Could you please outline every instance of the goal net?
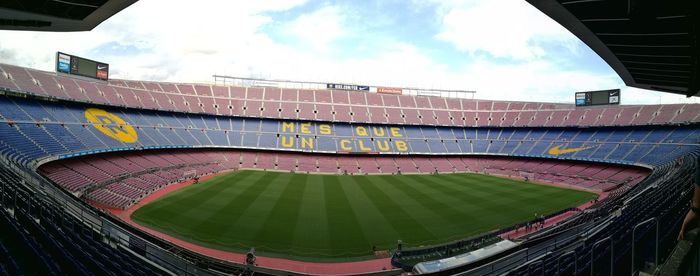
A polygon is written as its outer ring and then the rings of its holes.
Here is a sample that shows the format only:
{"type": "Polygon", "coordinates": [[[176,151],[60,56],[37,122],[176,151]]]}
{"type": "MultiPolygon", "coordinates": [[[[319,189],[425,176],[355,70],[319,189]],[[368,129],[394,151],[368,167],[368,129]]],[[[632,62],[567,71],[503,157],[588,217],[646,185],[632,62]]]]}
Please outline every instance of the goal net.
{"type": "Polygon", "coordinates": [[[523,179],[530,180],[534,180],[535,178],[535,174],[531,172],[521,172],[523,171],[519,172],[519,176],[523,178],[523,179]]]}
{"type": "Polygon", "coordinates": [[[196,177],[197,173],[196,175],[196,170],[187,170],[189,171],[184,171],[183,174],[183,178],[192,178],[196,177]]]}

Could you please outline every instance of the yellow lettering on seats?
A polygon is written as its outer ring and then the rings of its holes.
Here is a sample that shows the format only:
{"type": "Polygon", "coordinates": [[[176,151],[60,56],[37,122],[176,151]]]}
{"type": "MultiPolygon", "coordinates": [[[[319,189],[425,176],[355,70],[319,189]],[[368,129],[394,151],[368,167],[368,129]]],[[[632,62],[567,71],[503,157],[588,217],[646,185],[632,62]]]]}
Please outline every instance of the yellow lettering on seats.
{"type": "Polygon", "coordinates": [[[332,133],[331,131],[331,127],[330,125],[322,124],[319,126],[320,132],[320,134],[326,135],[330,135],[332,133]]]}
{"type": "Polygon", "coordinates": [[[345,139],[341,139],[343,140],[340,140],[340,145],[341,149],[345,150],[346,151],[350,151],[353,149],[348,145],[352,142],[350,141],[345,139]]]}
{"type": "Polygon", "coordinates": [[[281,136],[281,145],[286,148],[292,148],[294,145],[294,139],[293,137],[285,136],[281,136]]]}
{"type": "Polygon", "coordinates": [[[381,151],[386,152],[390,150],[389,142],[386,140],[377,140],[376,142],[378,150],[381,151]]]}
{"type": "Polygon", "coordinates": [[[405,141],[395,141],[395,143],[397,150],[403,152],[407,152],[408,150],[407,145],[405,141]]]}
{"type": "Polygon", "coordinates": [[[356,133],[358,136],[362,136],[364,137],[368,135],[367,130],[365,127],[359,126],[357,127],[356,128],[356,133]]]}
{"type": "Polygon", "coordinates": [[[300,125],[301,131],[302,133],[307,134],[311,134],[311,132],[309,128],[310,128],[311,124],[309,123],[303,123],[300,125]]]}
{"type": "Polygon", "coordinates": [[[394,127],[390,128],[392,137],[403,137],[403,136],[400,131],[400,128],[394,127]]]}
{"type": "Polygon", "coordinates": [[[295,124],[292,122],[282,122],[282,132],[287,132],[294,133],[294,128],[295,124]]]}
{"type": "Polygon", "coordinates": [[[301,140],[301,147],[303,148],[307,148],[307,145],[309,149],[313,149],[313,138],[311,137],[302,137],[301,140]]]}
{"type": "Polygon", "coordinates": [[[375,137],[381,137],[385,136],[385,131],[383,127],[374,127],[372,128],[375,135],[375,137]]]}
{"type": "Polygon", "coordinates": [[[370,148],[365,146],[362,140],[359,140],[358,143],[358,147],[359,145],[360,150],[365,151],[371,151],[372,149],[370,148]]]}

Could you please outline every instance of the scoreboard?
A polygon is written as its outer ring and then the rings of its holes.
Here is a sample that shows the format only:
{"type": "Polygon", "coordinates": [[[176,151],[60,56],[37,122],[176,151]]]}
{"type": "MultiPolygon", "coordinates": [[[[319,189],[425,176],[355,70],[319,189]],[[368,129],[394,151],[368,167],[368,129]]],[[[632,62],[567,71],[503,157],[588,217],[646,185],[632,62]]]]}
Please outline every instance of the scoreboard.
{"type": "Polygon", "coordinates": [[[575,105],[578,106],[606,105],[620,105],[620,89],[613,89],[611,90],[590,91],[584,92],[575,92],[575,105]]]}
{"type": "Polygon", "coordinates": [[[101,80],[108,80],[109,76],[109,65],[105,63],[95,61],[59,52],[57,52],[56,59],[56,71],[62,73],[98,79],[101,80]]]}

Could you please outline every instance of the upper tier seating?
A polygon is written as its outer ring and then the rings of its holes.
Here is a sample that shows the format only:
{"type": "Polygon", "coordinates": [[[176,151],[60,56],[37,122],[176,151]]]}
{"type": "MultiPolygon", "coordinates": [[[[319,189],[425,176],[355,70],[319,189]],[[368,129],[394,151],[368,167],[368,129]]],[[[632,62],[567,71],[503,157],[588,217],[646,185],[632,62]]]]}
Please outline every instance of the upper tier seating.
{"type": "Polygon", "coordinates": [[[637,106],[616,106],[577,108],[570,104],[533,103],[481,100],[453,99],[434,97],[395,95],[383,95],[363,92],[328,90],[324,91],[271,88],[228,87],[209,85],[120,80],[111,80],[108,84],[89,81],[12,65],[0,64],[0,89],[76,101],[148,109],[236,116],[330,121],[453,126],[498,126],[502,127],[517,126],[597,126],[675,124],[700,121],[700,104],[688,104],[637,106]]]}

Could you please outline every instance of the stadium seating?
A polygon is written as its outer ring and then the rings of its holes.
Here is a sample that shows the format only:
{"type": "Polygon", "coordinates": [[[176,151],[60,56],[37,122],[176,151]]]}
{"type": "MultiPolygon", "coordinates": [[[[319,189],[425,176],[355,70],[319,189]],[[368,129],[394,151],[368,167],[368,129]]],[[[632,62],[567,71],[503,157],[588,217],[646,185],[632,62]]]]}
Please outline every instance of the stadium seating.
{"type": "Polygon", "coordinates": [[[40,199],[28,197],[30,191],[21,184],[20,177],[4,168],[0,168],[1,201],[0,216],[0,249],[0,271],[10,275],[34,274],[39,275],[86,275],[95,274],[110,275],[118,271],[122,274],[135,275],[166,275],[164,271],[127,252],[122,247],[107,243],[101,235],[64,211],[60,210],[40,199]],[[20,205],[10,203],[22,200],[20,205]],[[8,208],[15,208],[9,213],[8,208]]]}
{"type": "Polygon", "coordinates": [[[697,104],[577,108],[572,105],[558,104],[485,101],[475,100],[369,94],[349,91],[322,91],[270,88],[230,88],[213,85],[164,83],[135,81],[111,80],[109,84],[95,83],[46,72],[4,64],[0,64],[0,89],[77,101],[158,110],[203,113],[218,115],[232,115],[288,119],[329,120],[327,121],[434,125],[447,126],[498,126],[502,127],[517,126],[607,126],[630,125],[662,125],[695,122],[700,121],[700,108],[697,104]],[[335,110],[337,116],[328,116],[327,110],[335,110]],[[398,119],[400,113],[403,119],[398,119]]]}
{"type": "Polygon", "coordinates": [[[26,162],[53,156],[66,157],[98,151],[125,150],[150,147],[193,147],[208,146],[255,149],[300,150],[324,153],[353,152],[409,153],[422,154],[487,154],[557,158],[618,163],[655,165],[665,163],[693,150],[700,139],[700,131],[690,126],[655,126],[631,128],[560,128],[548,130],[529,127],[495,129],[491,128],[460,128],[425,126],[380,127],[357,124],[336,123],[324,125],[328,128],[326,134],[321,130],[323,123],[308,123],[304,125],[297,122],[246,118],[224,117],[190,114],[138,111],[131,109],[109,109],[132,127],[139,138],[134,142],[120,141],[102,133],[98,126],[85,119],[86,106],[68,103],[31,102],[24,99],[0,96],[0,122],[5,121],[3,125],[1,150],[21,162],[26,162]],[[571,148],[575,148],[572,153],[565,150],[571,148]],[[564,154],[558,151],[565,148],[564,154]]]}
{"type": "Polygon", "coordinates": [[[634,167],[541,159],[494,157],[422,157],[404,158],[387,156],[383,157],[357,157],[329,155],[312,155],[297,153],[258,152],[231,150],[206,150],[183,149],[176,153],[171,153],[166,150],[157,150],[145,152],[111,153],[84,156],[42,165],[38,170],[44,175],[62,188],[101,206],[120,209],[126,209],[146,196],[171,184],[180,182],[184,180],[223,171],[248,169],[308,173],[354,174],[443,173],[472,172],[497,175],[559,185],[563,184],[598,192],[608,191],[626,184],[635,185],[648,175],[648,170],[634,167]]]}

